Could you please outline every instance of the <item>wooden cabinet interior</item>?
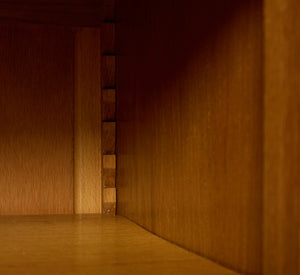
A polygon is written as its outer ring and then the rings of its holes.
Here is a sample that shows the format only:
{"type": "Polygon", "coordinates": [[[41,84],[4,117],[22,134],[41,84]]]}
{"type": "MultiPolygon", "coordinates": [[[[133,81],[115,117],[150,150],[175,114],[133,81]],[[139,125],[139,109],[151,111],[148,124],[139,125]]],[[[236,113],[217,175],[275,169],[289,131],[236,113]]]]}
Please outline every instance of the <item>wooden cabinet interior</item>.
{"type": "MultiPolygon", "coordinates": [[[[117,213],[166,239],[231,269],[223,272],[262,275],[300,274],[299,185],[299,127],[300,52],[299,18],[300,8],[298,0],[220,0],[206,1],[190,0],[184,3],[168,0],[161,1],[117,0],[33,0],[25,2],[13,0],[0,2],[0,215],[115,213],[117,192],[117,213]]],[[[114,234],[121,234],[119,239],[131,244],[135,229],[119,220],[104,220],[98,216],[100,223],[94,222],[95,215],[87,230],[99,230],[99,239],[106,237],[101,230],[108,223],[114,234]],[[118,230],[118,225],[126,231],[123,236],[118,230]]],[[[13,224],[36,223],[43,229],[43,218],[0,218],[8,230],[16,229],[13,224]]],[[[71,238],[84,238],[81,222],[70,216],[64,216],[71,238]],[[74,225],[80,232],[72,232],[74,225]]],[[[211,267],[203,274],[224,274],[218,269],[211,267]]],[[[52,216],[47,222],[63,222],[63,217],[52,216]]],[[[168,269],[160,261],[156,272],[168,269]]],[[[170,252],[163,243],[157,243],[156,249],[162,248],[170,252]]],[[[172,265],[183,267],[186,263],[174,261],[172,265]]],[[[147,270],[147,263],[143,262],[139,270],[147,270]]],[[[98,251],[96,247],[88,246],[91,251],[98,251]]],[[[106,248],[113,254],[115,247],[106,248]]],[[[196,264],[195,275],[201,269],[196,264]]],[[[103,251],[95,255],[97,261],[103,251]]],[[[90,265],[90,272],[97,272],[90,265]]],[[[130,246],[122,246],[125,252],[130,246]]]]}

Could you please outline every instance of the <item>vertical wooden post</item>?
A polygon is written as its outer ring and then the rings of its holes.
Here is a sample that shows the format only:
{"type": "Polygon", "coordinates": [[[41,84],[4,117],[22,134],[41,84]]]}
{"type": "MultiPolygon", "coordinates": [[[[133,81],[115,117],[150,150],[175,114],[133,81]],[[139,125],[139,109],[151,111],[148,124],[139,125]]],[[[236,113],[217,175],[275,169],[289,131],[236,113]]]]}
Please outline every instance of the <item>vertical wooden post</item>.
{"type": "Polygon", "coordinates": [[[102,209],[102,195],[101,172],[101,60],[100,29],[94,28],[81,28],[77,30],[75,41],[75,91],[74,104],[75,108],[74,145],[74,212],[78,214],[85,213],[101,213],[102,209]]]}
{"type": "Polygon", "coordinates": [[[265,127],[264,138],[264,241],[263,247],[264,261],[263,274],[268,275],[299,274],[299,165],[299,124],[300,60],[300,22],[299,18],[300,10],[299,0],[266,0],[264,8],[265,12],[265,113],[264,125],[265,127]]]}

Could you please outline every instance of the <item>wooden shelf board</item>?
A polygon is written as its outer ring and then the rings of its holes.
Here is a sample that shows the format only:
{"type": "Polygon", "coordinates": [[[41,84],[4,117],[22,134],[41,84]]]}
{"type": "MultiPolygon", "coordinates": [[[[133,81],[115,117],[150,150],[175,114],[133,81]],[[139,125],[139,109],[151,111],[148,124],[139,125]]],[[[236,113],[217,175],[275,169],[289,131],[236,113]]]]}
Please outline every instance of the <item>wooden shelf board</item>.
{"type": "Polygon", "coordinates": [[[119,216],[92,215],[62,215],[40,216],[0,216],[0,241],[1,245],[0,256],[0,274],[19,274],[99,274],[179,274],[232,275],[237,274],[212,262],[176,246],[152,234],[126,219],[119,216]]]}

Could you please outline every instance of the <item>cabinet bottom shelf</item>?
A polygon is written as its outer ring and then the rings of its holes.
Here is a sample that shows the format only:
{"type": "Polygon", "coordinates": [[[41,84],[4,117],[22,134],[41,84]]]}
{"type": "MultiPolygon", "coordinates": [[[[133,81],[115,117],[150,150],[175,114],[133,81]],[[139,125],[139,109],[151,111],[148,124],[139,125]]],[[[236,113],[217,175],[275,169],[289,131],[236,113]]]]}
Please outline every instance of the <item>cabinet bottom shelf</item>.
{"type": "Polygon", "coordinates": [[[0,274],[26,274],[30,275],[39,274],[92,274],[189,274],[220,275],[234,275],[238,274],[166,241],[152,234],[126,219],[120,216],[84,215],[51,215],[47,216],[0,216],[0,274]]]}

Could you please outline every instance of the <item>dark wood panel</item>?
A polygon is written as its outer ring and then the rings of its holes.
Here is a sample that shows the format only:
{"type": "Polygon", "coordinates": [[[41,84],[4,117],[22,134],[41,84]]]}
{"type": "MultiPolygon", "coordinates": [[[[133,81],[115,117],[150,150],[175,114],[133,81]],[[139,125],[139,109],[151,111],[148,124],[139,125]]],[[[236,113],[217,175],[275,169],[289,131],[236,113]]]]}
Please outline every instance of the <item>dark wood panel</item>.
{"type": "Polygon", "coordinates": [[[73,213],[73,46],[74,38],[72,32],[63,28],[27,25],[10,25],[0,24],[0,91],[0,214],[40,214],[73,213]]]}
{"type": "Polygon", "coordinates": [[[117,169],[118,213],[131,219],[157,234],[236,270],[259,275],[261,271],[262,229],[262,111],[263,107],[262,52],[262,2],[258,0],[242,1],[233,0],[189,1],[183,5],[178,5],[171,1],[155,1],[119,0],[117,4],[117,50],[120,54],[118,58],[117,97],[117,150],[118,158],[117,169]]]}
{"type": "Polygon", "coordinates": [[[12,20],[21,21],[44,24],[53,24],[73,26],[100,26],[103,21],[109,20],[114,20],[114,0],[60,0],[56,1],[44,0],[35,0],[25,1],[12,0],[8,1],[0,1],[0,20],[12,20]]]}
{"type": "Polygon", "coordinates": [[[115,80],[116,74],[116,60],[115,56],[111,55],[106,55],[102,57],[102,66],[101,71],[102,69],[102,88],[107,89],[113,89],[115,88],[116,78],[115,80]]]}
{"type": "Polygon", "coordinates": [[[109,23],[103,23],[101,26],[102,43],[101,45],[102,53],[105,54],[114,54],[115,52],[115,23],[111,22],[107,22],[109,23]]]}
{"type": "Polygon", "coordinates": [[[299,115],[300,104],[299,100],[300,90],[300,23],[299,19],[300,9],[299,0],[265,0],[265,7],[265,89],[264,150],[265,154],[264,171],[264,274],[271,275],[300,274],[300,260],[299,220],[300,194],[299,185],[300,181],[299,144],[300,140],[299,131],[300,119],[299,115]]]}
{"type": "Polygon", "coordinates": [[[102,120],[105,121],[115,121],[116,119],[116,90],[114,89],[103,89],[102,92],[102,120]]]}

